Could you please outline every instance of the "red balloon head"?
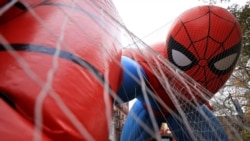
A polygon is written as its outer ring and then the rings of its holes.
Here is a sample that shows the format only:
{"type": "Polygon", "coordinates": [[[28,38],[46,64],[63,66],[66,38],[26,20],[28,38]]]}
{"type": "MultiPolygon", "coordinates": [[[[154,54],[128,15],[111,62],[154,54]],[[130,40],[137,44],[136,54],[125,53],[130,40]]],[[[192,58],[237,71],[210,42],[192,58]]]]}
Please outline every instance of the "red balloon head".
{"type": "Polygon", "coordinates": [[[238,59],[240,53],[241,47],[241,41],[242,35],[241,31],[240,26],[236,18],[229,12],[225,9],[217,6],[203,6],[195,7],[186,11],[177,18],[169,32],[166,43],[167,49],[167,57],[171,63],[183,71],[199,83],[213,93],[217,92],[228,79],[232,72],[238,59]]]}

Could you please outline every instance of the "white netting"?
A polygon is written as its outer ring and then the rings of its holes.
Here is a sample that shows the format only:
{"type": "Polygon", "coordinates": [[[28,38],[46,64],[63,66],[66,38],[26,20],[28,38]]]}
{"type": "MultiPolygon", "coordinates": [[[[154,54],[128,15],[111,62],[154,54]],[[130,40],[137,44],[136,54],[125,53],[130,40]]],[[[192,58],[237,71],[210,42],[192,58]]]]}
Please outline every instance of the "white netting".
{"type": "MultiPolygon", "coordinates": [[[[147,56],[146,61],[167,94],[168,94],[176,109],[172,109],[168,104],[154,94],[154,90],[149,89],[146,84],[140,71],[138,69],[139,78],[133,78],[140,84],[146,104],[151,106],[150,99],[152,98],[163,107],[159,114],[167,121],[168,114],[164,114],[167,110],[179,123],[182,123],[187,132],[192,140],[211,140],[207,138],[202,135],[208,136],[213,134],[213,137],[219,139],[223,138],[217,131],[215,126],[211,125],[209,128],[205,128],[202,126],[210,126],[209,122],[211,119],[201,110],[193,111],[192,109],[200,105],[200,103],[197,99],[204,101],[210,100],[212,94],[195,81],[189,76],[178,69],[159,53],[154,50],[146,43],[141,39],[135,35],[117,17],[113,17],[113,14],[109,13],[106,9],[102,9],[102,5],[98,2],[85,0],[85,4],[97,11],[102,10],[103,17],[96,17],[90,13],[84,16],[88,16],[97,23],[109,36],[113,37],[113,42],[125,50],[132,47],[136,48],[142,57],[147,56]],[[113,32],[109,32],[110,27],[117,29],[122,33],[121,40],[113,32]],[[195,115],[199,112],[199,116],[188,116],[191,115],[195,115]],[[209,131],[204,131],[201,129],[210,129],[209,131]],[[206,120],[200,121],[199,118],[202,118],[206,120]],[[186,96],[182,96],[184,92],[186,96]],[[175,114],[177,110],[179,114],[175,114]],[[152,60],[147,59],[148,57],[152,60]]],[[[34,134],[34,140],[41,140],[40,131],[42,130],[43,116],[42,108],[44,100],[48,97],[48,92],[57,104],[60,110],[65,113],[66,116],[81,135],[87,140],[95,140],[91,132],[90,134],[81,122],[80,124],[81,119],[77,119],[74,112],[64,103],[60,96],[60,94],[53,89],[53,81],[55,72],[60,68],[60,64],[58,62],[62,48],[63,47],[71,50],[69,46],[62,44],[65,39],[65,27],[69,22],[74,24],[85,36],[82,38],[89,38],[89,33],[85,33],[84,28],[75,18],[71,18],[72,13],[61,9],[65,16],[65,18],[62,23],[58,23],[60,30],[59,35],[54,35],[53,30],[40,18],[38,14],[33,11],[34,5],[27,7],[28,4],[24,2],[26,6],[26,12],[30,12],[46,31],[54,36],[58,36],[53,54],[52,65],[47,74],[47,78],[45,82],[31,69],[27,62],[27,58],[23,59],[12,46],[10,42],[6,39],[4,34],[0,33],[0,42],[5,50],[16,60],[19,67],[23,69],[26,74],[30,77],[31,83],[35,83],[41,87],[41,89],[35,102],[34,124],[37,130],[34,134]]],[[[110,70],[104,70],[102,79],[98,73],[84,61],[77,59],[73,60],[90,71],[89,75],[94,75],[95,81],[103,85],[104,85],[103,97],[106,109],[105,113],[108,125],[111,125],[112,114],[112,109],[110,102],[109,96],[116,99],[119,103],[123,103],[122,99],[115,97],[116,93],[109,88],[110,70]]],[[[239,118],[237,112],[230,113],[230,112],[221,110],[215,114],[220,118],[228,134],[232,133],[234,138],[238,140],[244,140],[243,133],[250,133],[250,127],[244,124],[245,119],[239,118]]],[[[147,126],[144,121],[139,119],[136,113],[132,114],[136,122],[143,127],[148,134],[157,139],[161,138],[159,126],[156,122],[155,113],[151,107],[147,107],[150,119],[153,125],[152,128],[147,126]]],[[[224,103],[233,109],[232,105],[237,105],[237,101],[235,102],[228,91],[229,95],[228,97],[222,96],[214,97],[213,102],[221,103],[221,99],[233,99],[228,103],[224,103]]],[[[2,15],[20,1],[11,1],[1,7],[0,11],[0,15],[2,15]]],[[[147,38],[161,30],[168,26],[173,19],[166,21],[164,26],[157,29],[156,32],[150,32],[150,34],[146,35],[147,38]]],[[[103,44],[104,51],[116,64],[120,65],[120,62],[114,59],[115,57],[104,47],[108,45],[103,44]]],[[[78,0],[70,1],[69,7],[78,7],[78,0]]],[[[106,68],[112,69],[106,61],[102,60],[105,67],[106,68]]],[[[88,39],[100,44],[98,39],[88,39]]],[[[71,51],[72,54],[77,54],[77,51],[71,51]]],[[[235,91],[242,91],[236,88],[231,91],[235,91]]],[[[99,126],[95,124],[93,118],[93,126],[99,126]]],[[[44,3],[49,2],[51,1],[44,1],[44,3]]],[[[125,67],[124,71],[128,71],[125,67]]],[[[134,77],[132,73],[130,77],[134,77]]],[[[110,128],[109,131],[114,130],[110,128]]],[[[139,18],[135,20],[141,20],[139,18]]]]}

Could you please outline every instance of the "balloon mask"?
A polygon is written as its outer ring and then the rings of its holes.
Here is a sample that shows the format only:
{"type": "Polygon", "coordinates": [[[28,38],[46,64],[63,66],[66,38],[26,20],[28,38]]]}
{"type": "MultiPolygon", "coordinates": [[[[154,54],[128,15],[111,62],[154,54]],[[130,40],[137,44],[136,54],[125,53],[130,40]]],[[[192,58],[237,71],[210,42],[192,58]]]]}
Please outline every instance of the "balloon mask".
{"type": "Polygon", "coordinates": [[[171,28],[167,37],[167,57],[171,63],[172,63],[191,77],[203,86],[213,93],[217,92],[227,80],[231,74],[239,56],[241,48],[241,31],[240,26],[235,17],[225,9],[215,6],[199,6],[201,7],[196,7],[189,10],[180,15],[171,28]]]}

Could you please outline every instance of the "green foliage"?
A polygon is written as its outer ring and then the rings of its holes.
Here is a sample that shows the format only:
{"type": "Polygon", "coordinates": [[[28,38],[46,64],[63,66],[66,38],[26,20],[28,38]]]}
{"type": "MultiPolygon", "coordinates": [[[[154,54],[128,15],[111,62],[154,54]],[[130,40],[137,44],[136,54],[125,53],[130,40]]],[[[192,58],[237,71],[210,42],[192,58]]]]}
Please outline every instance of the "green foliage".
{"type": "MultiPolygon", "coordinates": [[[[235,4],[228,8],[237,18],[241,26],[243,34],[243,47],[242,56],[244,56],[246,58],[245,61],[249,61],[248,60],[250,57],[250,1],[248,1],[244,6],[240,7],[240,6],[235,4]]],[[[246,63],[248,62],[243,62],[246,63]]]]}
{"type": "Polygon", "coordinates": [[[250,131],[245,129],[242,131],[242,135],[245,140],[248,139],[249,141],[250,137],[250,131]]]}

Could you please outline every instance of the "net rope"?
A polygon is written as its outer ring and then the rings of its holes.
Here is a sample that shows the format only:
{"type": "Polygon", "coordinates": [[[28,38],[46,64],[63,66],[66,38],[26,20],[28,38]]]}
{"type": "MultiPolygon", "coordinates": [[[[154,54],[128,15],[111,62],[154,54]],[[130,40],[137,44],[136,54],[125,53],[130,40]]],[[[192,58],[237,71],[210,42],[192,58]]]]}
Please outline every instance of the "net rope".
{"type": "MultiPolygon", "coordinates": [[[[126,49],[132,46],[137,48],[142,56],[149,55],[158,63],[152,64],[150,60],[147,60],[150,67],[156,76],[166,92],[169,95],[179,114],[178,116],[170,107],[154,94],[152,90],[147,87],[142,75],[138,69],[138,74],[140,74],[140,79],[135,78],[132,73],[131,75],[142,88],[143,96],[147,105],[151,105],[148,99],[148,96],[152,97],[176,118],[179,122],[183,122],[185,127],[193,140],[204,140],[201,135],[204,134],[217,134],[215,128],[210,131],[197,130],[204,128],[194,126],[209,126],[209,124],[204,124],[196,123],[197,120],[188,118],[190,114],[197,114],[189,111],[189,107],[196,107],[200,105],[196,98],[199,97],[207,101],[211,99],[210,95],[212,94],[189,76],[184,73],[173,65],[166,59],[158,53],[153,50],[141,39],[135,35],[126,27],[122,21],[111,16],[112,15],[103,9],[103,15],[109,17],[107,25],[104,21],[103,17],[96,17],[90,14],[86,14],[99,24],[104,30],[109,29],[109,25],[121,30],[122,36],[122,42],[115,35],[111,35],[121,48],[126,49]],[[183,94],[184,89],[188,94],[190,99],[187,99],[183,94]],[[170,80],[169,76],[174,76],[170,80]]],[[[4,46],[10,55],[14,57],[18,63],[18,64],[28,75],[33,81],[30,83],[37,83],[42,88],[36,101],[34,109],[35,111],[35,122],[36,132],[34,134],[34,141],[41,140],[40,133],[42,127],[43,119],[42,104],[48,93],[52,97],[60,108],[85,139],[90,141],[95,139],[90,134],[74,115],[72,111],[65,105],[59,94],[54,91],[52,85],[54,74],[59,67],[58,62],[59,54],[61,50],[61,46],[66,46],[70,51],[70,47],[66,45],[62,45],[62,41],[64,40],[64,29],[66,24],[70,21],[74,23],[78,27],[80,31],[84,33],[84,28],[78,22],[71,18],[71,14],[61,9],[65,14],[64,22],[59,24],[61,31],[57,39],[56,50],[53,56],[53,65],[47,75],[47,81],[43,82],[32,70],[26,62],[13,48],[1,33],[0,36],[0,41],[4,46]]],[[[99,76],[94,77],[105,87],[105,91],[103,93],[103,98],[106,104],[106,111],[107,123],[111,125],[112,113],[112,108],[109,103],[110,103],[109,96],[115,98],[120,103],[125,103],[118,97],[116,97],[116,93],[110,89],[108,80],[109,70],[106,70],[104,76],[104,80],[100,80],[99,76]]],[[[250,132],[250,127],[248,127],[240,120],[231,116],[227,111],[220,111],[220,114],[228,117],[227,119],[223,119],[229,131],[235,135],[238,140],[244,140],[242,136],[237,130],[235,125],[242,127],[246,130],[250,132]]],[[[149,107],[148,110],[151,121],[153,124],[153,129],[149,128],[136,114],[132,114],[134,119],[153,137],[160,139],[159,127],[156,122],[153,109],[149,107]]],[[[25,7],[47,31],[54,36],[56,36],[47,24],[35,13],[31,7],[25,7]]],[[[9,9],[16,3],[19,1],[14,0],[0,8],[0,15],[4,14],[9,9]]],[[[98,9],[102,8],[102,4],[89,0],[85,0],[86,4],[91,6],[94,9],[98,9]]],[[[83,62],[78,60],[81,65],[87,67],[93,76],[97,74],[83,62]]],[[[214,96],[211,101],[219,102],[222,97],[218,97],[214,96]]],[[[79,6],[76,0],[72,1],[70,6],[73,7],[79,6]]],[[[165,25],[155,31],[145,36],[145,38],[165,27],[165,25]]],[[[83,38],[89,38],[87,32],[83,38]]],[[[100,43],[95,39],[89,39],[95,42],[100,43]]],[[[201,115],[206,116],[202,111],[200,111],[201,115]]],[[[207,122],[209,122],[209,117],[204,117],[208,119],[207,122]]],[[[167,26],[171,22],[166,22],[167,26]]],[[[164,111],[160,112],[164,115],[164,111]]],[[[120,65],[120,62],[115,62],[120,65]]],[[[126,68],[122,71],[127,71],[126,68]]],[[[107,49],[107,55],[109,52],[107,49]]],[[[195,118],[197,117],[193,116],[191,117],[195,118]]]]}

